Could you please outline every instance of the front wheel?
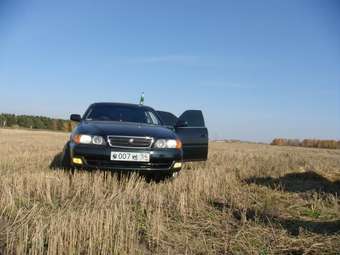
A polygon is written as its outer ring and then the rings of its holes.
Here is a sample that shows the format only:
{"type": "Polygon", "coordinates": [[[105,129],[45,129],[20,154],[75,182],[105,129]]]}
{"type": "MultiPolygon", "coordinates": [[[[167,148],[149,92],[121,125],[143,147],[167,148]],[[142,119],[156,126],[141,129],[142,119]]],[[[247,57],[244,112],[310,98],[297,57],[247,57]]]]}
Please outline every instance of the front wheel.
{"type": "Polygon", "coordinates": [[[71,162],[71,157],[70,152],[69,141],[64,147],[61,158],[61,167],[65,169],[70,170],[73,168],[71,162]]]}
{"type": "Polygon", "coordinates": [[[152,180],[158,182],[163,181],[172,180],[179,176],[180,172],[179,171],[173,172],[175,171],[170,171],[168,172],[159,172],[151,174],[149,174],[146,176],[148,180],[152,180]]]}

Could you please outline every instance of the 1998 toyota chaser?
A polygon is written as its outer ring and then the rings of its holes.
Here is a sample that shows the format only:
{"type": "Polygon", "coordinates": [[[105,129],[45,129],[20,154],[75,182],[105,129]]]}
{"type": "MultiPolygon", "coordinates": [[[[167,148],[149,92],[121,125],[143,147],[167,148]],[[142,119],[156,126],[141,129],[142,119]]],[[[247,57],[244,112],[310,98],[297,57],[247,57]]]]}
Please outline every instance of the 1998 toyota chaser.
{"type": "Polygon", "coordinates": [[[207,159],[208,147],[208,132],[205,126],[202,112],[198,110],[186,110],[178,119],[173,113],[158,111],[144,105],[115,103],[94,103],[88,108],[83,116],[72,114],[70,119],[79,123],[72,133],[63,151],[62,162],[65,167],[88,168],[93,168],[126,171],[142,171],[156,173],[166,176],[171,176],[181,170],[183,161],[203,161],[207,159]]]}

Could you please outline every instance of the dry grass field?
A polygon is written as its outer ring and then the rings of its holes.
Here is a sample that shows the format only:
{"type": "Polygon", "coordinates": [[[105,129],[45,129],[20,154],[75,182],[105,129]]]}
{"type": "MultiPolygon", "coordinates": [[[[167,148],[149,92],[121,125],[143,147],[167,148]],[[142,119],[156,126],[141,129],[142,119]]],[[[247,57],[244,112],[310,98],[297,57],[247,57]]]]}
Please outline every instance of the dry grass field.
{"type": "Polygon", "coordinates": [[[51,169],[50,164],[62,148],[68,137],[65,133],[0,129],[0,254],[264,254],[340,254],[340,150],[315,149],[249,144],[225,143],[211,143],[208,162],[187,164],[179,177],[173,180],[159,183],[147,182],[136,175],[120,178],[108,172],[98,171],[78,171],[73,174],[61,169],[51,169]]]}

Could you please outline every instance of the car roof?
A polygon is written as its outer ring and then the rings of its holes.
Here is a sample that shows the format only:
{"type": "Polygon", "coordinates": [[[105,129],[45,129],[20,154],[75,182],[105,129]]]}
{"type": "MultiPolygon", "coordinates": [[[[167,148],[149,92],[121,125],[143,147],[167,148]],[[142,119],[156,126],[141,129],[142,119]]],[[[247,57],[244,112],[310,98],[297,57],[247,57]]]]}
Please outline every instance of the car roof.
{"type": "Polygon", "coordinates": [[[100,105],[109,105],[122,106],[139,108],[150,109],[154,109],[151,107],[139,104],[126,103],[114,102],[96,102],[92,104],[91,105],[91,106],[100,105]]]}

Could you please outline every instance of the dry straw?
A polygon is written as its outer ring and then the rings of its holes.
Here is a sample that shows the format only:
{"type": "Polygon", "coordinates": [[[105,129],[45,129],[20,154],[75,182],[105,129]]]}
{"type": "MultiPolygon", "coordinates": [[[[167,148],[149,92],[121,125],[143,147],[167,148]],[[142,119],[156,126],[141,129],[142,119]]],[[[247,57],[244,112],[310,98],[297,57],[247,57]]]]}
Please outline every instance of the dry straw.
{"type": "Polygon", "coordinates": [[[136,175],[125,178],[119,178],[109,172],[96,171],[92,172],[80,171],[73,175],[61,169],[51,169],[49,165],[60,151],[67,138],[67,134],[48,132],[16,131],[0,129],[0,254],[7,254],[336,254],[340,249],[340,212],[339,207],[340,151],[237,143],[210,143],[209,160],[205,163],[187,164],[181,175],[176,180],[160,183],[148,182],[136,175]]]}

